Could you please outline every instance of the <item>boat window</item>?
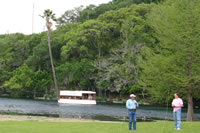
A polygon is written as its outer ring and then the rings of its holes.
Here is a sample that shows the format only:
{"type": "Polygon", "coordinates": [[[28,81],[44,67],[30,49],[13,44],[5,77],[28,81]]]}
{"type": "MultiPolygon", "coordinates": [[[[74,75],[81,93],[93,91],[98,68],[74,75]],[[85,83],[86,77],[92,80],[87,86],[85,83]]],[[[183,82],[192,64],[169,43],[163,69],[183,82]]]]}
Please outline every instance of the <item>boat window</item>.
{"type": "Polygon", "coordinates": [[[88,94],[83,94],[83,99],[88,99],[88,94]]]}
{"type": "Polygon", "coordinates": [[[88,98],[89,100],[93,100],[93,95],[91,94],[89,94],[88,98]]]}
{"type": "Polygon", "coordinates": [[[94,94],[82,94],[82,96],[68,96],[60,95],[60,98],[63,99],[76,99],[79,100],[77,99],[83,100],[81,99],[86,100],[95,100],[96,99],[96,95],[94,94]]]}

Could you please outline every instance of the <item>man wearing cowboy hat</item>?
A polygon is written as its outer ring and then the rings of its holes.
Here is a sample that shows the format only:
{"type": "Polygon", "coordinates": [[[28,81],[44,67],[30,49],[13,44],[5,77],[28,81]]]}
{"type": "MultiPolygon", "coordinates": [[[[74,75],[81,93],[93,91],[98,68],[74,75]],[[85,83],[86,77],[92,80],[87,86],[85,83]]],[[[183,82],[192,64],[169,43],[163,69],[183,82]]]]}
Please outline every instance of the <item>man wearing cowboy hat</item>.
{"type": "Polygon", "coordinates": [[[133,130],[136,130],[136,109],[138,106],[138,104],[136,100],[135,101],[136,95],[132,94],[130,96],[130,100],[129,98],[126,103],[126,108],[128,109],[129,121],[129,130],[132,130],[132,121],[133,123],[133,130]]]}

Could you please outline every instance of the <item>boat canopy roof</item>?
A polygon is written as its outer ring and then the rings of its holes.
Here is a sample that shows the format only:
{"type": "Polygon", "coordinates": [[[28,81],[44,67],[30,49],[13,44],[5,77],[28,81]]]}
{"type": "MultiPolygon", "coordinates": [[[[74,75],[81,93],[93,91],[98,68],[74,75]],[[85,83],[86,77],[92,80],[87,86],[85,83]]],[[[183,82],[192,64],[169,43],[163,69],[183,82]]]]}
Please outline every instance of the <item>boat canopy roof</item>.
{"type": "Polygon", "coordinates": [[[60,95],[65,96],[82,96],[82,94],[96,94],[96,92],[90,91],[69,91],[61,90],[60,93],[60,95]]]}

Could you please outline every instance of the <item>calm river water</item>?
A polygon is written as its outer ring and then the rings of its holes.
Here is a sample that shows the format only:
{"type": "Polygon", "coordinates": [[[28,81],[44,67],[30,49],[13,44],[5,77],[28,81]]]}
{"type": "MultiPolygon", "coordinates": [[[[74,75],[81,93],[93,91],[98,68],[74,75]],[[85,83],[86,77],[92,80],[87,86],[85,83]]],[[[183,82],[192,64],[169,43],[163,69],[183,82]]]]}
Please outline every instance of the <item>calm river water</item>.
{"type": "MultiPolygon", "coordinates": [[[[56,117],[66,118],[91,119],[95,120],[112,121],[127,121],[127,110],[124,105],[120,104],[113,104],[97,103],[97,105],[77,105],[59,104],[55,101],[48,101],[32,100],[14,99],[4,98],[0,98],[0,114],[19,114],[38,115],[56,117]]],[[[159,120],[159,119],[164,120],[172,120],[172,108],[151,106],[144,106],[140,105],[140,106],[137,110],[137,116],[138,120],[146,121],[159,120]]],[[[195,120],[199,121],[200,119],[200,109],[196,109],[195,112],[195,120]]],[[[182,119],[185,120],[186,118],[186,109],[183,109],[182,114],[182,119]]]]}

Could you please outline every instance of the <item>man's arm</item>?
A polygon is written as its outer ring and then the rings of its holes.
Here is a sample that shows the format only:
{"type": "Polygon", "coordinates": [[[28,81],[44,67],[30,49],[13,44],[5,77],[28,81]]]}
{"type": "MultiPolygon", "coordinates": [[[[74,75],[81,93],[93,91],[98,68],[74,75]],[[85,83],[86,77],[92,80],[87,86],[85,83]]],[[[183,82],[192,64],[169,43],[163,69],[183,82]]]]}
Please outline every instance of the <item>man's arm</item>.
{"type": "Polygon", "coordinates": [[[137,101],[135,100],[136,107],[139,107],[139,105],[137,101]]]}
{"type": "Polygon", "coordinates": [[[126,108],[128,109],[132,109],[130,107],[129,100],[127,100],[126,104],[126,108]]]}

